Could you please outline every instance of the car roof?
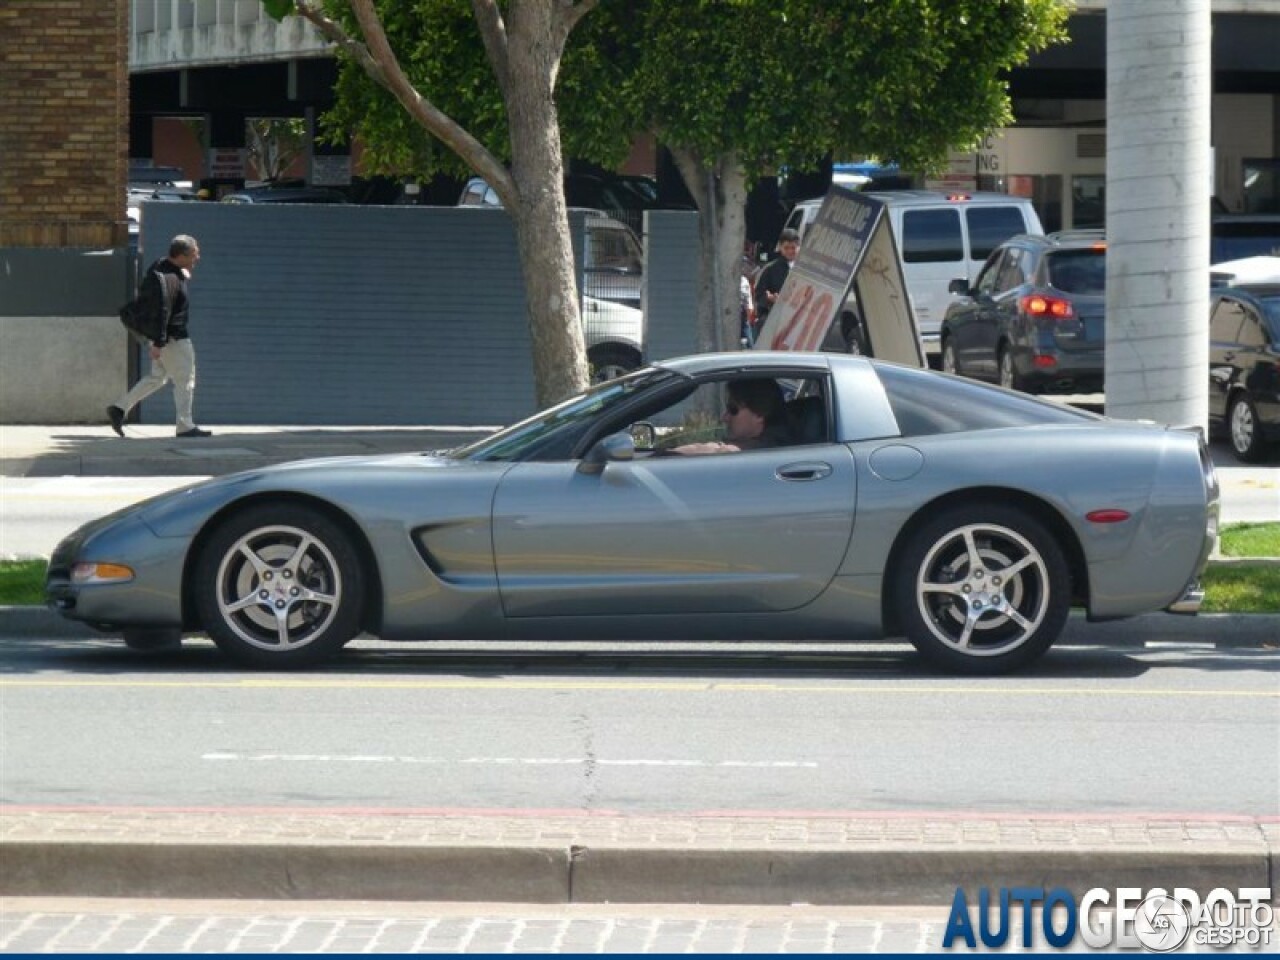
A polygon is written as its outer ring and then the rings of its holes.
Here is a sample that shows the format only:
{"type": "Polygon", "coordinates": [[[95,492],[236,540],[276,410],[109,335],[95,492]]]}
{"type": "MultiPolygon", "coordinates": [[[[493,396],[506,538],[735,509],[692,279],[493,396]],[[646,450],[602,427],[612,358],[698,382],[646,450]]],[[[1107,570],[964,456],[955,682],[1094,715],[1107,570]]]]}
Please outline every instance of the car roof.
{"type": "MultiPolygon", "coordinates": [[[[1004,204],[1031,205],[1031,199],[992,191],[948,193],[940,191],[916,189],[887,191],[857,191],[863,195],[871,197],[889,206],[915,206],[973,204],[1004,204]]],[[[801,207],[809,206],[818,207],[826,197],[816,197],[796,202],[796,206],[801,207]]]]}
{"type": "Polygon", "coordinates": [[[774,351],[736,351],[702,354],[655,362],[654,366],[691,376],[698,376],[704,373],[735,368],[748,373],[755,371],[782,367],[795,370],[806,370],[823,371],[831,368],[831,356],[823,353],[774,351]]]}
{"type": "Polygon", "coordinates": [[[1094,249],[1105,252],[1106,244],[1105,232],[1099,229],[1080,229],[1076,230],[1059,231],[1048,234],[1018,234],[1003,242],[1001,246],[1015,243],[1045,248],[1073,250],[1080,249],[1094,249]]]}
{"type": "Polygon", "coordinates": [[[1214,289],[1215,294],[1245,293],[1257,297],[1265,297],[1280,296],[1280,281],[1260,283],[1242,283],[1214,289]]]}

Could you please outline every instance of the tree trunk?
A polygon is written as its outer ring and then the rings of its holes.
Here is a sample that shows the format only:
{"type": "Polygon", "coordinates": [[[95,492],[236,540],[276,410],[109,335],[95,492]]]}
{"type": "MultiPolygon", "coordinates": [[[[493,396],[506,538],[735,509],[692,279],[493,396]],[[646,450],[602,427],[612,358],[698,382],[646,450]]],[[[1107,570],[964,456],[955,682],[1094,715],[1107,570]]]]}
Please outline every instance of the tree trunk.
{"type": "Polygon", "coordinates": [[[699,278],[697,290],[697,344],[700,352],[734,350],[740,347],[741,324],[739,295],[742,251],[745,239],[746,176],[735,154],[722,155],[708,169],[696,154],[686,149],[671,148],[672,154],[699,211],[699,278]]]}
{"type": "Polygon", "coordinates": [[[538,407],[549,406],[583,390],[589,384],[578,298],[564,295],[577,289],[571,240],[563,189],[563,164],[554,86],[565,37],[556,35],[555,12],[551,3],[512,3],[508,31],[509,84],[505,90],[510,138],[513,147],[512,174],[520,201],[510,210],[515,226],[526,291],[538,407]]]}

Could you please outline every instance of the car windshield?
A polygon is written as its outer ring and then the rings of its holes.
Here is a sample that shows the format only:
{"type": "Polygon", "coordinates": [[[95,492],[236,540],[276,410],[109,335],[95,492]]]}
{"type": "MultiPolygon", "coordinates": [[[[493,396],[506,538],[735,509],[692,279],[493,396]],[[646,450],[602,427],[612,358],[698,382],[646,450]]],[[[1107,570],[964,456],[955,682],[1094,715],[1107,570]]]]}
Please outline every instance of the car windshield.
{"type": "Polygon", "coordinates": [[[657,384],[682,377],[672,371],[659,368],[645,368],[595,386],[589,390],[475,443],[450,451],[452,458],[486,461],[517,461],[523,459],[551,438],[573,430],[657,384]]]}
{"type": "Polygon", "coordinates": [[[1050,254],[1047,258],[1050,283],[1057,289],[1067,293],[1089,295],[1099,295],[1104,293],[1106,271],[1104,250],[1087,249],[1063,251],[1050,254]]]}
{"type": "Polygon", "coordinates": [[[586,257],[588,270],[607,270],[638,274],[642,272],[642,252],[631,233],[624,228],[589,227],[587,233],[587,246],[586,257]]]}

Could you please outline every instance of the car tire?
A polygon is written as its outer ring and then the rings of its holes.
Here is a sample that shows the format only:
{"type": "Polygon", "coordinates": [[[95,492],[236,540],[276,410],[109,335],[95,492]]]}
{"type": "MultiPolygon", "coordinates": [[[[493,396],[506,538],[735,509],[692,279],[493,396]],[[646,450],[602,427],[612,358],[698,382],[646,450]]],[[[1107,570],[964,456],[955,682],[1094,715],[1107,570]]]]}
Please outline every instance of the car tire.
{"type": "Polygon", "coordinates": [[[605,346],[589,350],[588,359],[591,366],[592,382],[597,383],[615,379],[642,366],[642,358],[634,351],[623,347],[605,346]]]}
{"type": "Polygon", "coordinates": [[[1024,378],[1017,373],[1014,363],[1011,349],[1006,345],[1001,347],[997,357],[998,381],[1001,386],[1011,390],[1025,391],[1026,385],[1024,378]]]}
{"type": "Polygon", "coordinates": [[[959,367],[953,344],[950,339],[943,340],[941,356],[941,368],[942,372],[958,376],[962,373],[959,367]]]}
{"type": "Polygon", "coordinates": [[[177,628],[127,628],[122,633],[122,638],[126,647],[133,651],[147,653],[175,651],[181,648],[183,639],[181,630],[177,628]]]}
{"type": "Polygon", "coordinates": [[[1240,393],[1232,399],[1227,419],[1227,436],[1234,454],[1241,462],[1256,463],[1265,460],[1267,456],[1267,445],[1263,436],[1256,407],[1246,394],[1240,393]]]}
{"type": "Polygon", "coordinates": [[[1071,594],[1070,572],[1062,548],[1044,526],[1026,510],[995,503],[959,505],[943,510],[910,535],[896,570],[894,603],[906,636],[924,657],[950,672],[977,675],[1000,675],[1019,668],[1039,658],[1058,637],[1069,613],[1071,594]]]}
{"type": "Polygon", "coordinates": [[[194,594],[202,624],[215,644],[231,658],[246,666],[282,669],[309,666],[335,656],[360,630],[364,572],[351,538],[333,520],[313,508],[296,504],[261,504],[236,513],[218,527],[203,548],[196,564],[194,594]]]}

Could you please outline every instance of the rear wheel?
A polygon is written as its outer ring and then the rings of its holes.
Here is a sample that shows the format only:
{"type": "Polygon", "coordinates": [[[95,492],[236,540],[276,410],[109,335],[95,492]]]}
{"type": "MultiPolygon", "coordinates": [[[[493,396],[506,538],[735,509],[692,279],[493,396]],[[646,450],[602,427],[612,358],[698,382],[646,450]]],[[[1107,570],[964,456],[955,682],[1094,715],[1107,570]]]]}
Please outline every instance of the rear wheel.
{"type": "Polygon", "coordinates": [[[1040,657],[1056,639],[1065,624],[1070,604],[1070,573],[1062,549],[1041,523],[1024,510],[993,503],[956,506],[945,510],[915,533],[906,548],[897,575],[895,602],[908,639],[927,658],[949,671],[971,674],[998,674],[1014,670],[1040,657]]]}
{"type": "Polygon", "coordinates": [[[1025,381],[1016,371],[1011,350],[1006,344],[1000,350],[998,358],[999,384],[1007,389],[1020,391],[1025,390],[1025,381]]]}
{"type": "Polygon", "coordinates": [[[1252,463],[1265,460],[1267,451],[1260,427],[1257,410],[1246,394],[1238,394],[1232,401],[1228,416],[1229,438],[1234,454],[1242,461],[1252,463]]]}
{"type": "Polygon", "coordinates": [[[195,596],[202,623],[217,646],[236,661],[255,667],[284,668],[306,666],[334,656],[359,630],[364,578],[359,559],[348,535],[336,523],[311,507],[289,504],[263,504],[234,515],[216,531],[201,553],[196,570],[195,596]]]}

